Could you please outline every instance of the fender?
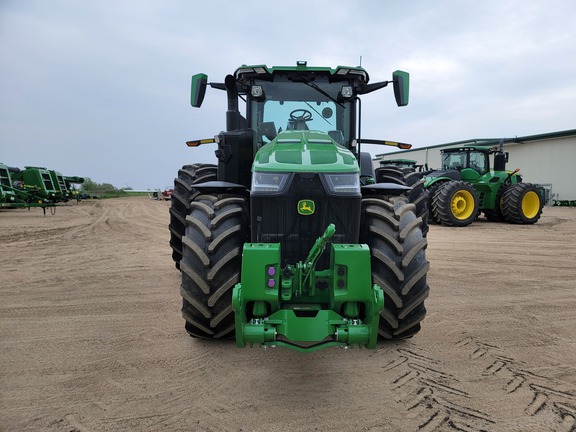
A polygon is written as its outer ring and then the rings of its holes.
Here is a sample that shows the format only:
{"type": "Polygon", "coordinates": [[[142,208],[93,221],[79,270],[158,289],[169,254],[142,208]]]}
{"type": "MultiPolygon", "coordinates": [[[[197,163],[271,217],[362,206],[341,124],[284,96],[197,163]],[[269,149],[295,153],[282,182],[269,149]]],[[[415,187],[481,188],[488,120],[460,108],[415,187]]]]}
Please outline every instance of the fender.
{"type": "Polygon", "coordinates": [[[217,192],[226,192],[233,191],[236,193],[248,193],[249,191],[246,186],[234,183],[222,181],[208,181],[210,182],[199,183],[194,185],[194,188],[202,192],[208,192],[212,193],[217,192]]]}
{"type": "Polygon", "coordinates": [[[391,183],[376,183],[374,184],[366,185],[361,187],[362,195],[377,193],[383,193],[397,196],[412,190],[412,188],[408,186],[391,183]]]}

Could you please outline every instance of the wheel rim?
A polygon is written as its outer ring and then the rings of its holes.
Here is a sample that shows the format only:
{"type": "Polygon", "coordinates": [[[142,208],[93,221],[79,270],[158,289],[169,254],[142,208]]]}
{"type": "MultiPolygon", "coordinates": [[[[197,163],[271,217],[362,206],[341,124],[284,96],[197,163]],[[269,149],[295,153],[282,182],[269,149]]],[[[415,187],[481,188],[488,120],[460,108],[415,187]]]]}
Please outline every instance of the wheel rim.
{"type": "Polygon", "coordinates": [[[522,211],[525,217],[529,219],[534,218],[538,214],[540,207],[540,201],[539,196],[536,192],[532,191],[528,191],[524,196],[522,200],[522,211]]]}
{"type": "Polygon", "coordinates": [[[473,195],[468,191],[464,190],[460,190],[455,193],[451,201],[451,209],[453,216],[459,220],[465,220],[469,218],[473,213],[475,205],[473,195]]]}

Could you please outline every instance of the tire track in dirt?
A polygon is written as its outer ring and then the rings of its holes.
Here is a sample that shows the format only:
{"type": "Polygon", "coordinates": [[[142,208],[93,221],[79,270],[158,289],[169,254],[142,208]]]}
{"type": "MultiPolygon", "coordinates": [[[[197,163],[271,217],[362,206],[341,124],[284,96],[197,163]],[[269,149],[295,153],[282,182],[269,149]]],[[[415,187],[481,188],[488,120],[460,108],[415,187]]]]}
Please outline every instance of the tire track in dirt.
{"type": "Polygon", "coordinates": [[[383,367],[383,372],[395,372],[396,377],[392,382],[392,389],[400,394],[396,401],[401,403],[411,415],[422,419],[418,430],[424,432],[447,430],[476,431],[488,431],[495,421],[489,415],[470,406],[471,396],[469,392],[465,390],[456,376],[442,369],[441,362],[430,357],[424,350],[415,347],[410,349],[397,348],[398,357],[383,367]]]}
{"type": "Polygon", "coordinates": [[[394,358],[383,366],[382,371],[389,377],[391,390],[396,396],[396,401],[404,407],[411,418],[419,419],[418,431],[429,432],[450,430],[463,431],[484,431],[499,430],[503,425],[520,424],[522,417],[532,418],[534,427],[555,432],[576,432],[576,391],[564,382],[533,371],[525,362],[515,360],[497,345],[484,342],[476,337],[465,334],[459,334],[454,346],[456,351],[469,357],[469,372],[479,371],[478,379],[472,382],[468,377],[462,377],[447,370],[445,362],[436,358],[425,349],[414,346],[407,348],[397,348],[386,353],[394,358]],[[485,406],[481,408],[477,407],[478,396],[494,386],[500,389],[500,394],[493,394],[494,400],[520,407],[522,412],[508,412],[509,417],[505,418],[485,406]]]}
{"type": "Polygon", "coordinates": [[[564,389],[566,384],[531,371],[525,363],[502,354],[502,349],[492,344],[487,344],[472,336],[463,335],[462,339],[457,342],[456,346],[460,348],[467,348],[471,351],[470,359],[476,361],[484,361],[487,365],[482,374],[484,378],[494,376],[500,378],[502,382],[501,387],[504,392],[511,397],[529,393],[529,402],[524,409],[525,414],[531,417],[540,416],[552,416],[556,425],[555,432],[576,432],[576,392],[572,389],[564,389]]]}
{"type": "MultiPolygon", "coordinates": [[[[304,355],[285,350],[237,350],[232,342],[190,340],[184,330],[180,314],[179,277],[170,258],[168,204],[130,198],[89,202],[59,209],[55,217],[19,211],[10,217],[0,211],[0,252],[4,260],[0,319],[0,429],[31,431],[137,430],[276,431],[292,430],[399,431],[575,431],[574,328],[574,270],[576,213],[556,234],[548,224],[528,228],[494,224],[465,231],[431,228],[430,281],[434,286],[423,331],[411,340],[381,344],[378,350],[326,350],[304,355]],[[470,258],[470,243],[475,245],[476,254],[470,258]],[[42,243],[33,242],[35,231],[42,243]]],[[[568,214],[566,209],[549,209],[549,213],[568,214]]]]}

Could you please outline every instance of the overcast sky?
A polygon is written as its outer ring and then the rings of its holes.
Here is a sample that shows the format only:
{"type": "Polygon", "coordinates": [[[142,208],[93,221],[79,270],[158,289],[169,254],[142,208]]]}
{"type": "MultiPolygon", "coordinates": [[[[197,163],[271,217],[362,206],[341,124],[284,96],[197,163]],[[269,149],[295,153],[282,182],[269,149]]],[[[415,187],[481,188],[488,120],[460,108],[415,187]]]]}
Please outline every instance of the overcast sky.
{"type": "MultiPolygon", "coordinates": [[[[186,140],[212,137],[225,128],[226,93],[209,88],[201,110],[189,106],[190,75],[206,72],[210,81],[221,82],[241,64],[292,65],[302,59],[312,66],[358,65],[361,59],[373,82],[390,79],[393,71],[400,68],[411,73],[410,105],[396,108],[391,87],[363,96],[363,137],[402,141],[418,147],[474,138],[493,138],[532,135],[576,128],[576,0],[448,0],[390,1],[292,0],[288,1],[84,0],[0,0],[0,162],[16,167],[45,166],[68,175],[86,176],[97,182],[138,189],[169,187],[182,164],[215,161],[213,144],[195,149],[186,148],[186,140]]],[[[374,155],[388,148],[365,146],[374,155]]]]}

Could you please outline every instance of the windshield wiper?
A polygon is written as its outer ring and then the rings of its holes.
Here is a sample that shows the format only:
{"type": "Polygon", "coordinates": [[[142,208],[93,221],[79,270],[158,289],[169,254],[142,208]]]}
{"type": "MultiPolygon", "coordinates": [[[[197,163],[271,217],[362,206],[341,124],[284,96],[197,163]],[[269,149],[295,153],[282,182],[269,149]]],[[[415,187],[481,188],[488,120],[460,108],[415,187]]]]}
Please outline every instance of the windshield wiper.
{"type": "Polygon", "coordinates": [[[304,75],[300,75],[304,83],[317,91],[323,95],[328,98],[336,104],[343,108],[345,108],[345,106],[336,99],[322,89],[320,87],[305,76],[304,75]]]}
{"type": "Polygon", "coordinates": [[[332,123],[327,119],[312,106],[309,102],[305,101],[304,102],[305,104],[317,114],[318,114],[318,116],[328,123],[331,127],[332,125],[332,123]]]}

